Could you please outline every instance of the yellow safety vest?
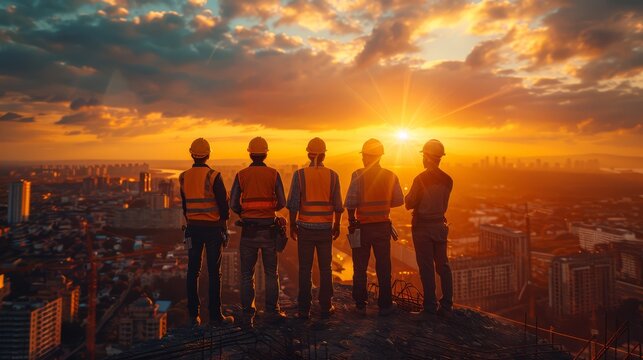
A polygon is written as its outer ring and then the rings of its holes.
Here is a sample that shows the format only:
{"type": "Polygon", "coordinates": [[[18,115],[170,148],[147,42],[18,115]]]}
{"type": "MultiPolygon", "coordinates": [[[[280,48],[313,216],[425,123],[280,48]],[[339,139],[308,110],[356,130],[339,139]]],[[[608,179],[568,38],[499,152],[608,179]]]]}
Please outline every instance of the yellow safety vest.
{"type": "Polygon", "coordinates": [[[238,179],[241,191],[241,218],[274,218],[277,201],[275,190],[278,172],[272,168],[264,166],[251,166],[241,170],[238,174],[238,179]]]}
{"type": "Polygon", "coordinates": [[[298,216],[299,221],[311,223],[327,223],[333,221],[334,206],[332,202],[335,191],[336,175],[330,169],[319,166],[315,166],[298,170],[297,174],[300,186],[300,206],[298,216]]]}
{"type": "Polygon", "coordinates": [[[192,220],[211,221],[215,222],[220,220],[220,216],[213,189],[213,182],[220,173],[208,167],[193,167],[188,170],[180,174],[179,179],[181,190],[185,197],[186,211],[186,216],[188,220],[192,220]]]}
{"type": "Polygon", "coordinates": [[[374,168],[372,169],[365,169],[359,174],[359,178],[361,189],[361,198],[358,206],[356,210],[356,218],[361,223],[376,223],[389,221],[389,217],[393,191],[395,184],[396,178],[395,174],[388,170],[380,168],[374,168]]]}

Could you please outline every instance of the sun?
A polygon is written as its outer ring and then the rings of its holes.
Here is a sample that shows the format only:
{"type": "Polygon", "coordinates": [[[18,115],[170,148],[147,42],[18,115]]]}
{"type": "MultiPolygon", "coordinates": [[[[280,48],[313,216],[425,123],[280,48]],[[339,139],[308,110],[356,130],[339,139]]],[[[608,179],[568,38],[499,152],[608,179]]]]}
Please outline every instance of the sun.
{"type": "Polygon", "coordinates": [[[399,129],[396,134],[396,138],[400,141],[405,141],[409,139],[409,134],[408,130],[404,129],[399,129]]]}

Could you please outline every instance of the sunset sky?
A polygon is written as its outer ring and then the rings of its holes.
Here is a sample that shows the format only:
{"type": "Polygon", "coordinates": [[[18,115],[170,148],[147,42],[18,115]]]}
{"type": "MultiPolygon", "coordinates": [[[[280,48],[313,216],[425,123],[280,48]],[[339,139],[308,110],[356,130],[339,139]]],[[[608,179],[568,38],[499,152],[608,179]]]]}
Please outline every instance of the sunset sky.
{"type": "Polygon", "coordinates": [[[523,1],[409,0],[101,0],[0,0],[0,160],[131,159],[185,159],[190,141],[202,136],[211,141],[215,159],[244,157],[248,139],[259,134],[268,139],[274,159],[285,159],[302,152],[309,138],[319,136],[327,140],[330,156],[356,153],[365,139],[376,136],[398,154],[415,153],[430,138],[442,139],[449,154],[472,156],[497,155],[522,156],[606,153],[625,155],[643,155],[643,0],[527,0],[523,1]]]}

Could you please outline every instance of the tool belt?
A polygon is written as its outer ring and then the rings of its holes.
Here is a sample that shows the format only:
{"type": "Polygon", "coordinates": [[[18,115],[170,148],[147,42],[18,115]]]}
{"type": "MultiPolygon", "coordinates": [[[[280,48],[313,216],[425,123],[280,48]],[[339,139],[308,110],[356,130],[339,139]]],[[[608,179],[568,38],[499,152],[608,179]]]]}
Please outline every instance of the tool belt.
{"type": "Polygon", "coordinates": [[[287,228],[287,222],[285,218],[281,217],[276,217],[272,224],[260,224],[249,221],[238,220],[234,224],[242,228],[242,237],[252,238],[257,236],[259,232],[268,231],[270,232],[270,238],[274,240],[276,249],[279,252],[283,251],[288,241],[287,228]]]}

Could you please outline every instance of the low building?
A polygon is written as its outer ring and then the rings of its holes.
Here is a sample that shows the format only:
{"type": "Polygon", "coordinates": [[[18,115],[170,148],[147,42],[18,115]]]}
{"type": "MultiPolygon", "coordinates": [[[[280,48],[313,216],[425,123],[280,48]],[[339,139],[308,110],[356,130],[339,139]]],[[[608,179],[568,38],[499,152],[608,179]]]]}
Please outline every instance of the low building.
{"type": "MultiPolygon", "coordinates": [[[[628,230],[615,228],[604,226],[572,225],[571,228],[572,232],[578,236],[580,245],[581,248],[586,251],[595,251],[596,246],[598,245],[627,240],[634,241],[636,240],[636,235],[632,232],[628,230]]],[[[641,246],[643,246],[643,242],[639,242],[641,246]]]]}
{"type": "Polygon", "coordinates": [[[114,211],[110,220],[110,225],[116,228],[129,229],[180,229],[182,224],[183,218],[182,210],[178,208],[159,209],[137,208],[133,209],[120,209],[114,211]]]}
{"type": "Polygon", "coordinates": [[[119,320],[118,340],[120,345],[127,347],[131,346],[135,342],[159,339],[163,337],[167,332],[167,313],[159,311],[159,305],[154,303],[150,298],[143,296],[127,306],[123,314],[119,320]]]}
{"type": "Polygon", "coordinates": [[[0,359],[24,359],[29,360],[42,358],[59,348],[61,341],[62,313],[62,299],[58,298],[47,301],[36,299],[23,298],[16,301],[4,302],[0,311],[0,359]]]}

